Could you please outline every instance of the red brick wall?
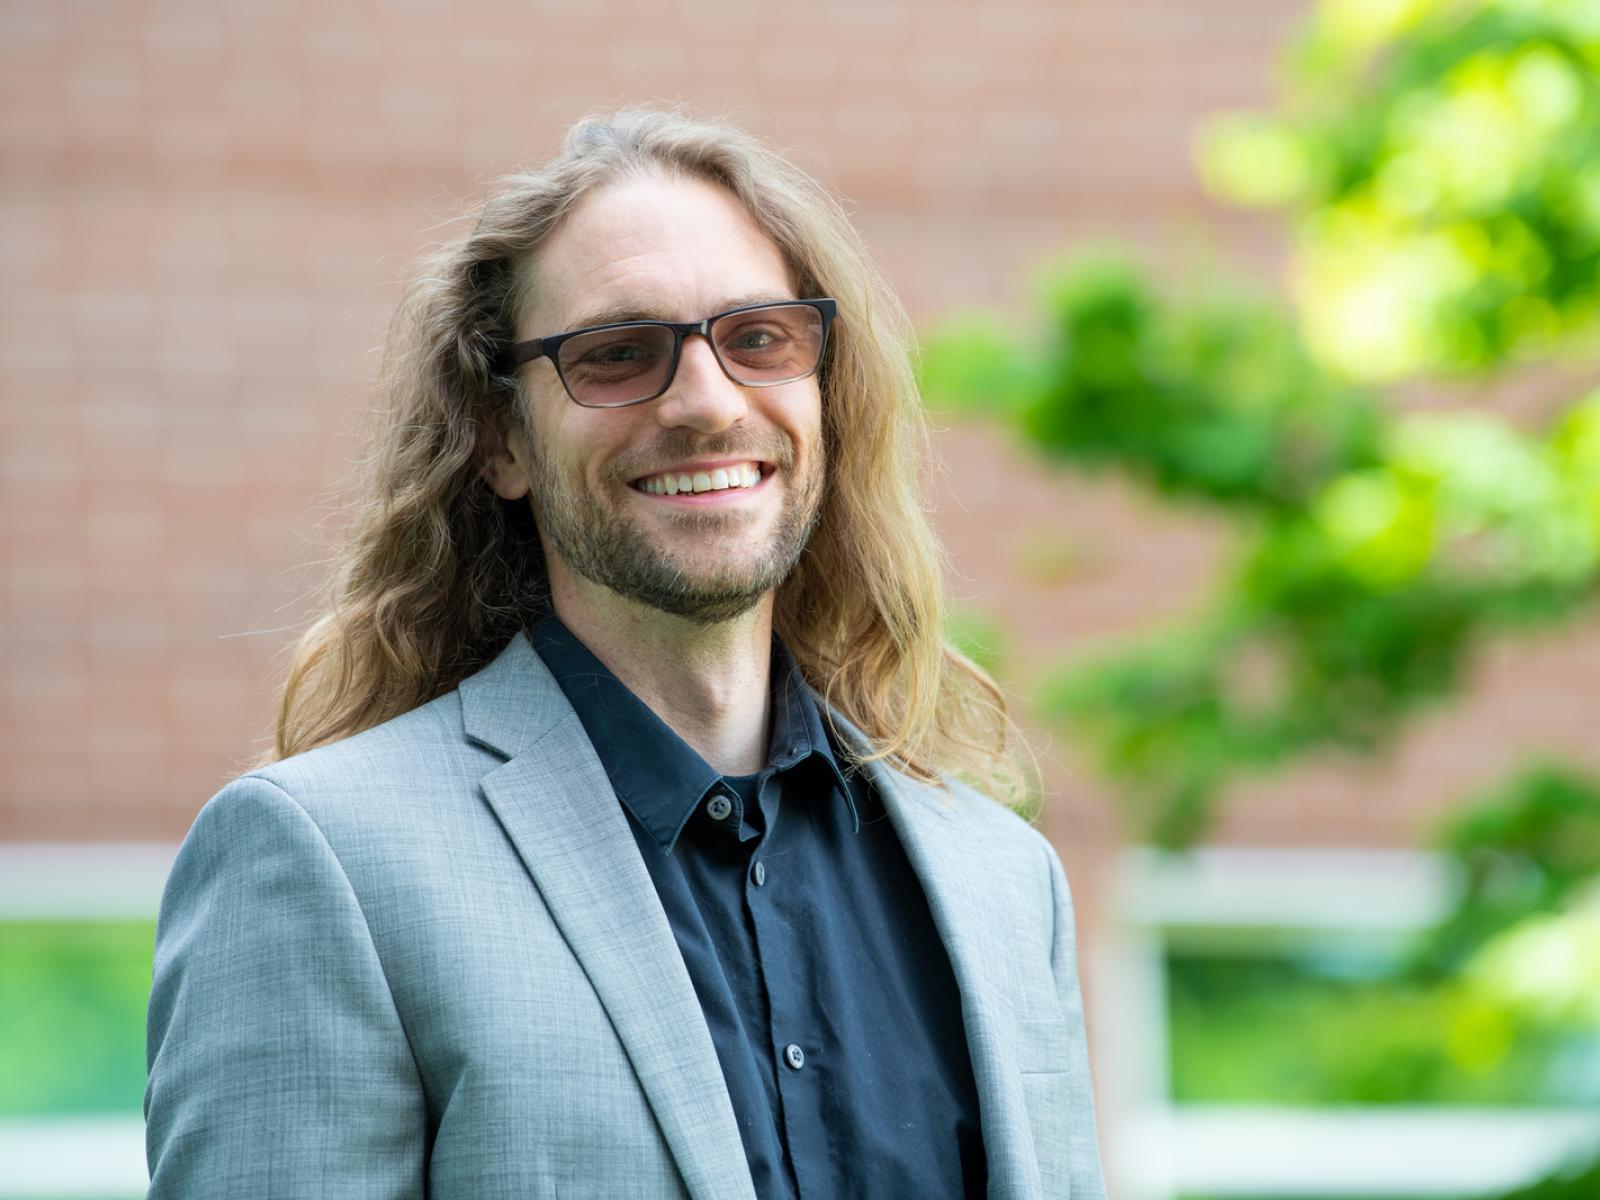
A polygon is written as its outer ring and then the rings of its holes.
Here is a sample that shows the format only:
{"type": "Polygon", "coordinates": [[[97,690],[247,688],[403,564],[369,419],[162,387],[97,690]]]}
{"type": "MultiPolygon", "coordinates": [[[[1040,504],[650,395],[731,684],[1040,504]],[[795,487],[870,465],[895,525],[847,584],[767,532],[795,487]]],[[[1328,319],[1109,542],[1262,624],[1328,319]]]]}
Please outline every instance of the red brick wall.
{"type": "MultiPolygon", "coordinates": [[[[1277,255],[1270,225],[1212,209],[1195,186],[1187,142],[1203,112],[1265,100],[1272,52],[1304,11],[1298,0],[1070,0],[874,0],[806,5],[612,3],[300,4],[8,0],[0,10],[0,305],[0,562],[0,838],[175,838],[269,728],[274,680],[317,574],[315,535],[333,484],[354,452],[376,345],[413,254],[496,173],[549,153],[560,130],[582,112],[632,101],[683,100],[701,114],[729,113],[785,146],[854,201],[860,226],[920,321],[978,303],[1020,309],[1038,259],[1072,242],[1113,233],[1136,241],[1161,262],[1182,261],[1204,242],[1270,277],[1277,255]]],[[[942,438],[951,469],[937,499],[966,600],[1012,627],[1014,682],[1025,692],[1041,663],[1200,602],[1216,557],[1216,531],[1111,485],[1049,477],[984,433],[958,428],[942,438]]],[[[1425,814],[1534,743],[1585,744],[1581,701],[1600,654],[1592,635],[1490,662],[1479,701],[1423,727],[1392,764],[1307,771],[1251,791],[1225,829],[1234,840],[1403,843],[1425,814]]],[[[1104,795],[1057,744],[1051,825],[1093,908],[1095,866],[1115,829],[1104,795]]]]}

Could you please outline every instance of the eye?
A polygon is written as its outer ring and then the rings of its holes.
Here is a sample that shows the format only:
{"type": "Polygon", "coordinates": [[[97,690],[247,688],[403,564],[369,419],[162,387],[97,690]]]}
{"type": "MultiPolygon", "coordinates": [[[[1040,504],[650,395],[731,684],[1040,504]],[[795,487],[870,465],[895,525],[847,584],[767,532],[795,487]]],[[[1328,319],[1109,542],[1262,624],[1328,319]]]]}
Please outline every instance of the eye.
{"type": "Polygon", "coordinates": [[[741,331],[738,337],[738,344],[743,347],[755,349],[768,345],[779,338],[779,334],[768,328],[753,328],[741,331]]]}
{"type": "Polygon", "coordinates": [[[671,335],[655,328],[611,331],[574,338],[562,347],[561,366],[570,376],[591,379],[613,380],[630,377],[659,367],[671,353],[671,335]]]}
{"type": "Polygon", "coordinates": [[[726,334],[720,341],[724,351],[735,356],[758,358],[784,353],[791,340],[787,331],[775,324],[751,322],[740,326],[726,334]]]}
{"type": "Polygon", "coordinates": [[[636,342],[617,342],[596,347],[586,353],[578,360],[580,364],[606,367],[611,366],[621,366],[636,362],[648,353],[645,347],[636,342]]]}

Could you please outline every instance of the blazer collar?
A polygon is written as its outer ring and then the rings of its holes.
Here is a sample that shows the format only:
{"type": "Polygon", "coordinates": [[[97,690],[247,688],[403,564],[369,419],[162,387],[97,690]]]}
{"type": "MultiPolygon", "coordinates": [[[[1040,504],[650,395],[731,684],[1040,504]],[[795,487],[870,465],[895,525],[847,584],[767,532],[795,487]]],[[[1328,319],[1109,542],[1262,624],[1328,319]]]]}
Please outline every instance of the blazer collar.
{"type": "MultiPolygon", "coordinates": [[[[467,737],[509,759],[483,776],[482,788],[574,954],[580,959],[623,1042],[685,1182],[695,1200],[754,1200],[732,1106],[703,1014],[655,889],[603,768],[573,709],[523,633],[519,632],[493,662],[460,685],[462,719],[467,737]]],[[[976,867],[989,830],[951,792],[912,780],[878,761],[865,764],[926,895],[959,988],[968,1046],[979,1091],[991,1197],[1040,1197],[1043,1192],[1007,1021],[1002,979],[995,978],[985,946],[1014,915],[1006,911],[1008,892],[976,867]]],[[[868,745],[862,733],[839,713],[830,713],[835,727],[854,746],[868,745]]]]}
{"type": "Polygon", "coordinates": [[[521,632],[492,663],[460,686],[463,723],[467,737],[509,758],[482,776],[481,788],[568,945],[585,970],[622,1043],[690,1195],[696,1200],[756,1200],[738,1128],[709,1031],[659,898],[594,749],[564,695],[521,632]]]}
{"type": "Polygon", "coordinates": [[[515,758],[573,713],[553,678],[523,633],[519,631],[493,661],[459,685],[464,730],[468,738],[506,757],[515,758]]]}
{"type": "MultiPolygon", "coordinates": [[[[631,690],[552,613],[526,631],[530,643],[577,714],[621,802],[664,851],[671,855],[687,822],[722,775],[631,690]]],[[[770,652],[772,724],[763,776],[800,767],[829,771],[838,785],[840,798],[859,833],[860,821],[851,793],[835,760],[816,701],[786,646],[774,635],[770,652]]]]}

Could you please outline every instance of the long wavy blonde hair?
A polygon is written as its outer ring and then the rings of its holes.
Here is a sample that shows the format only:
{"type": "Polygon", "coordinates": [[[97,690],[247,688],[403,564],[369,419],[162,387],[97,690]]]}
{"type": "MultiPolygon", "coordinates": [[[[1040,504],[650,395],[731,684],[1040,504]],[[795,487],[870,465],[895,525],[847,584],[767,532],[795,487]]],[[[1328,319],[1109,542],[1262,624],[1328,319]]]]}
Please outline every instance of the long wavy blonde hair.
{"type": "Polygon", "coordinates": [[[871,753],[926,781],[951,771],[1013,799],[1023,778],[1002,694],[986,673],[945,643],[941,552],[921,505],[921,470],[930,460],[923,410],[912,373],[910,323],[865,251],[838,200],[784,158],[742,131],[661,111],[629,110],[581,121],[567,133],[561,153],[543,168],[501,179],[468,232],[427,257],[394,318],[380,368],[377,428],[344,527],[344,543],[326,583],[325,610],[296,645],[282,693],[271,761],[359,732],[446,693],[488,662],[549,603],[543,557],[528,503],[497,498],[479,474],[508,417],[528,427],[520,384],[494,368],[496,349],[512,337],[540,247],[587,193],[626,176],[647,171],[706,180],[732,191],[786,257],[803,295],[833,295],[840,310],[821,378],[827,469],[819,522],[800,564],[776,594],[774,622],[810,682],[872,741],[871,753]]]}

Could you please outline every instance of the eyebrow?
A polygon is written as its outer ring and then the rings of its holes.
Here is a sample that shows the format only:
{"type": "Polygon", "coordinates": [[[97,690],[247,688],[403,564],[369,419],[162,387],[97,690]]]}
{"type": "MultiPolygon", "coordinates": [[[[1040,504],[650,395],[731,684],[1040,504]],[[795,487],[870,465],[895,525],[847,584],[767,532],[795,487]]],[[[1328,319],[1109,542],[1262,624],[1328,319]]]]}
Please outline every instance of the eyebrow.
{"type": "MultiPolygon", "coordinates": [[[[566,331],[576,331],[598,326],[634,321],[676,321],[662,309],[631,302],[623,302],[580,312],[565,326],[566,331]]],[[[795,301],[798,297],[770,292],[758,292],[743,297],[722,300],[707,316],[755,304],[795,301]]]]}

